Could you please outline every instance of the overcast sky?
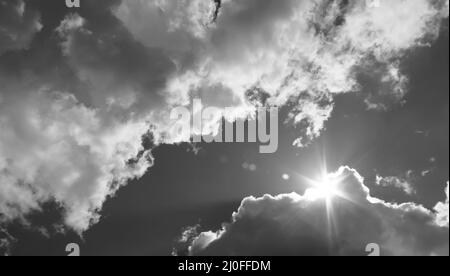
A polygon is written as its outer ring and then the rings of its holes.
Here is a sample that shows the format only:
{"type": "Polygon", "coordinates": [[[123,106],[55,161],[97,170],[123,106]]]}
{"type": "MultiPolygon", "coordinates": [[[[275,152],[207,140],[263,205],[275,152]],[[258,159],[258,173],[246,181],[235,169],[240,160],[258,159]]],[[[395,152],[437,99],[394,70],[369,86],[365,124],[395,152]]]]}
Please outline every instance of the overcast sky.
{"type": "MultiPolygon", "coordinates": [[[[81,0],[81,8],[67,8],[64,0],[0,0],[0,255],[66,255],[66,243],[79,243],[83,255],[367,255],[366,244],[377,243],[383,255],[449,255],[448,192],[449,170],[449,0],[382,0],[378,1],[321,0],[81,0]],[[247,117],[262,107],[279,107],[279,141],[276,153],[263,154],[256,143],[190,143],[190,137],[176,131],[169,112],[177,107],[191,108],[194,99],[200,99],[205,106],[218,108],[226,118],[247,117]]],[[[207,117],[204,122],[212,132],[217,131],[221,120],[207,117]]]]}

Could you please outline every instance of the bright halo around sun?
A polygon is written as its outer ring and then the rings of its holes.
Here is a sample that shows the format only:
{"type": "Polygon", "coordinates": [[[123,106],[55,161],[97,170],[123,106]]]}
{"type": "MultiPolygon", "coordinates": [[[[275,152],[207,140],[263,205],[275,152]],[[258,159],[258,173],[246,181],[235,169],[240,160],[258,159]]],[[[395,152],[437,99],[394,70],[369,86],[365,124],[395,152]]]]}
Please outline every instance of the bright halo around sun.
{"type": "Polygon", "coordinates": [[[318,199],[326,199],[328,200],[340,195],[339,185],[342,180],[334,174],[330,174],[324,173],[321,178],[317,180],[311,181],[312,187],[306,190],[305,196],[313,200],[318,199]]]}
{"type": "Polygon", "coordinates": [[[330,198],[335,196],[339,194],[338,185],[339,184],[337,179],[334,179],[328,175],[326,175],[321,180],[317,182],[316,187],[313,188],[320,197],[325,198],[330,198]]]}

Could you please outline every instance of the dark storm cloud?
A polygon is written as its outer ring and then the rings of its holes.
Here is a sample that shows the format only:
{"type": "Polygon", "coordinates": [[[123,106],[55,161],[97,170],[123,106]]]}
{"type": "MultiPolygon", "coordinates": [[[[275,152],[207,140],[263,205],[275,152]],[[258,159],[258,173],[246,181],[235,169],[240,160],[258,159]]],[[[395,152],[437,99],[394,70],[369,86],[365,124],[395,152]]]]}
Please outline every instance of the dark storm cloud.
{"type": "Polygon", "coordinates": [[[448,202],[438,204],[435,211],[430,211],[419,205],[412,203],[396,205],[371,197],[362,177],[354,170],[345,167],[340,169],[338,175],[344,179],[338,186],[340,196],[333,198],[329,210],[329,221],[327,217],[327,207],[324,198],[317,198],[313,190],[306,191],[305,195],[291,194],[258,198],[250,197],[243,200],[237,212],[233,214],[232,222],[224,225],[220,232],[205,232],[198,234],[190,228],[184,234],[181,240],[189,243],[189,254],[194,255],[230,255],[237,256],[272,255],[367,255],[366,246],[371,243],[376,243],[380,246],[382,255],[449,255],[448,210],[448,202]]]}

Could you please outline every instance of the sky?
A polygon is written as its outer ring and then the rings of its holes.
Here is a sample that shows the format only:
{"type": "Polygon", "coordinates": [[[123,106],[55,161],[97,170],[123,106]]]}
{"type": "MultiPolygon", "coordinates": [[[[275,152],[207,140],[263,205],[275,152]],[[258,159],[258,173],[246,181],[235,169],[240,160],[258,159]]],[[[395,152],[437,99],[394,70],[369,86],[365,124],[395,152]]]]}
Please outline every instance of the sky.
{"type": "Polygon", "coordinates": [[[398,0],[362,1],[340,0],[126,0],[80,0],[80,8],[68,8],[64,0],[0,0],[0,255],[67,255],[66,244],[78,243],[82,255],[139,255],[162,256],[211,255],[230,256],[267,255],[367,255],[366,246],[372,243],[378,244],[382,255],[449,255],[448,212],[449,155],[449,69],[448,0],[398,0]],[[262,153],[257,143],[194,143],[191,136],[179,131],[170,115],[175,108],[184,107],[190,111],[196,99],[200,99],[204,107],[213,107],[223,116],[203,118],[204,129],[192,129],[192,136],[217,134],[223,117],[230,122],[254,116],[260,108],[278,108],[278,147],[274,153],[262,153]]]}

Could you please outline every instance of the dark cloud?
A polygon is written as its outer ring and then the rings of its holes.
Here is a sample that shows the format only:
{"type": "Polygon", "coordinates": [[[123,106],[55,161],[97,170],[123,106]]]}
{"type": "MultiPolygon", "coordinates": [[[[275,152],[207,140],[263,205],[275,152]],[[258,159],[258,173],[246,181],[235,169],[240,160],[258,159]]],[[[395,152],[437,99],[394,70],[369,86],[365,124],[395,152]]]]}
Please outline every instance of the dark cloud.
{"type": "Polygon", "coordinates": [[[0,3],[0,56],[4,53],[11,50],[19,50],[28,48],[36,33],[40,31],[42,27],[40,20],[40,14],[28,6],[24,0],[2,0],[0,3]]]}
{"type": "Polygon", "coordinates": [[[145,110],[164,105],[164,97],[160,92],[165,87],[168,76],[174,71],[175,66],[165,54],[163,49],[153,48],[147,48],[135,40],[121,24],[117,21],[107,27],[103,27],[100,31],[90,27],[92,24],[81,16],[75,14],[68,16],[58,28],[58,32],[62,40],[61,45],[64,55],[80,80],[85,83],[91,94],[92,104],[96,106],[102,106],[116,100],[120,102],[116,103],[126,109],[132,108],[136,105],[145,110]],[[128,100],[132,102],[123,102],[128,100]]]}

